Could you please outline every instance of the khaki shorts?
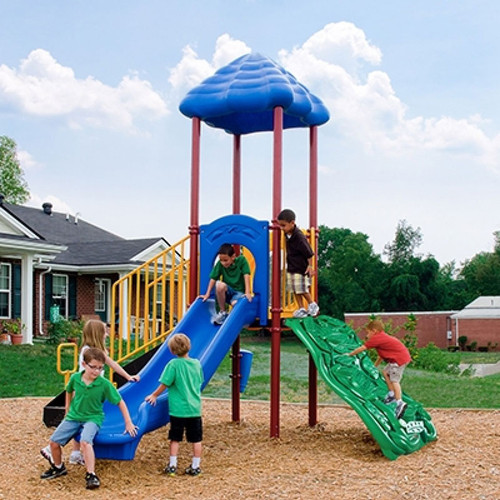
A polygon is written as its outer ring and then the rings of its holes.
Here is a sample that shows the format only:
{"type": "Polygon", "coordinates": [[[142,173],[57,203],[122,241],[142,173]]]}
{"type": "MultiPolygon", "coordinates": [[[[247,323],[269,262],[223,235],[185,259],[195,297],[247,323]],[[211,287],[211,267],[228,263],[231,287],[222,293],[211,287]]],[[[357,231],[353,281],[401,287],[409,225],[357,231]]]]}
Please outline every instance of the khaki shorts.
{"type": "Polygon", "coordinates": [[[309,275],[304,275],[297,273],[287,273],[287,279],[286,283],[288,291],[297,294],[302,294],[309,293],[311,281],[309,275]]]}
{"type": "Polygon", "coordinates": [[[389,377],[389,381],[393,382],[400,383],[405,368],[407,364],[401,365],[401,366],[396,363],[387,363],[387,364],[384,369],[384,373],[385,371],[389,377]]]}

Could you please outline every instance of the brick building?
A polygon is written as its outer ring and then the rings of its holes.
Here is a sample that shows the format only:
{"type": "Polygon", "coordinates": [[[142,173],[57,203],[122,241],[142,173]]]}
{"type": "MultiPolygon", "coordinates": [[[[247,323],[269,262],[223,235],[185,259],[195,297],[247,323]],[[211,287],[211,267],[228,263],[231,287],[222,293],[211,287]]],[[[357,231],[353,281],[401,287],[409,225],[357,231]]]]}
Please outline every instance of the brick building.
{"type": "Polygon", "coordinates": [[[44,203],[41,209],[4,203],[0,194],[0,320],[20,319],[24,327],[23,342],[30,344],[34,336],[45,334],[52,307],[57,306],[60,316],[70,319],[77,319],[85,315],[99,315],[103,321],[110,321],[111,286],[114,282],[169,246],[165,238],[125,239],[69,214],[53,212],[51,203],[44,203]]]}
{"type": "MultiPolygon", "coordinates": [[[[483,296],[475,300],[460,311],[410,312],[388,312],[344,313],[345,322],[350,325],[356,330],[362,328],[373,315],[385,322],[391,321],[393,327],[397,327],[401,329],[395,334],[400,339],[405,333],[402,328],[408,320],[408,315],[413,314],[417,319],[416,331],[418,338],[418,347],[423,347],[431,342],[442,348],[459,345],[459,337],[463,336],[467,337],[466,344],[478,349],[500,350],[500,296],[483,296]]],[[[364,337],[363,332],[359,336],[364,337]]]]}

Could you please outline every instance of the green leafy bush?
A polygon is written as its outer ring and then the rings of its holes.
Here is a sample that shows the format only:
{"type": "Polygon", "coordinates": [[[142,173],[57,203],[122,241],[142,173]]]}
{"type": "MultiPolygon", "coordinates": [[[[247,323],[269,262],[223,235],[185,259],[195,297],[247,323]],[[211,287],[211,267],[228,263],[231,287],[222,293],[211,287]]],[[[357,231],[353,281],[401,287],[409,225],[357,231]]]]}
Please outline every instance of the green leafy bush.
{"type": "Polygon", "coordinates": [[[452,358],[440,349],[432,342],[425,347],[418,349],[418,355],[415,357],[411,366],[419,369],[456,375],[460,373],[459,364],[460,361],[458,357],[456,359],[452,358]]]}

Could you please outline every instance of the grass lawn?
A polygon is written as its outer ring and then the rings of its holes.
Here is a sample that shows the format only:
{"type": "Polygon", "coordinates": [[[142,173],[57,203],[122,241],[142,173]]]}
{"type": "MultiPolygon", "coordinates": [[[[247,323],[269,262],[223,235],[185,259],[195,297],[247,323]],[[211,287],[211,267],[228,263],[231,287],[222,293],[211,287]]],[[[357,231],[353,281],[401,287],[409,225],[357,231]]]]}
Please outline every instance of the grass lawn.
{"type": "MultiPolygon", "coordinates": [[[[402,384],[403,390],[426,407],[456,408],[500,408],[500,374],[479,378],[473,378],[416,370],[409,367],[405,372],[402,384]]],[[[56,372],[56,346],[43,344],[8,346],[0,345],[0,397],[46,396],[53,397],[63,390],[63,377],[56,372]]],[[[304,346],[295,337],[284,337],[281,346],[281,402],[307,402],[308,386],[308,355],[304,346]]],[[[246,392],[242,395],[243,399],[269,400],[270,358],[270,339],[250,337],[243,335],[241,339],[241,347],[254,353],[252,369],[246,392]]],[[[228,354],[202,395],[209,397],[231,398],[231,385],[229,376],[231,371],[231,362],[228,354]]],[[[459,356],[463,363],[476,363],[495,362],[500,360],[500,353],[448,352],[447,356],[459,356]]],[[[343,402],[326,384],[320,377],[318,383],[318,399],[320,403],[330,404],[343,402]]],[[[73,361],[66,355],[63,359],[63,368],[69,368],[73,361]]]]}

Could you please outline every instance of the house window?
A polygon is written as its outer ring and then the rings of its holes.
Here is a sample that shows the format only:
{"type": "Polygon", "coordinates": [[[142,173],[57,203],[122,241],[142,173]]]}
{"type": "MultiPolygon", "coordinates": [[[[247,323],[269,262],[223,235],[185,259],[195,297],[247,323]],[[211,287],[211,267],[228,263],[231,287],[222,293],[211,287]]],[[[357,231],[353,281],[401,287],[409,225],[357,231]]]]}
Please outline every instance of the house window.
{"type": "Polygon", "coordinates": [[[66,275],[54,274],[52,284],[52,303],[59,306],[59,312],[60,316],[67,318],[68,316],[68,276],[66,275]]]}
{"type": "MultiPolygon", "coordinates": [[[[156,287],[156,316],[159,320],[162,315],[163,299],[162,291],[163,287],[162,283],[158,283],[156,287]]],[[[166,285],[165,296],[165,311],[166,317],[168,314],[168,309],[166,305],[169,303],[169,295],[170,285],[167,281],[166,285]]]]}
{"type": "Polygon", "coordinates": [[[7,263],[0,263],[0,318],[10,318],[11,304],[11,265],[7,263]]]}
{"type": "Polygon", "coordinates": [[[106,312],[106,288],[104,280],[100,279],[95,279],[95,295],[94,293],[95,300],[95,312],[106,312]]]}

